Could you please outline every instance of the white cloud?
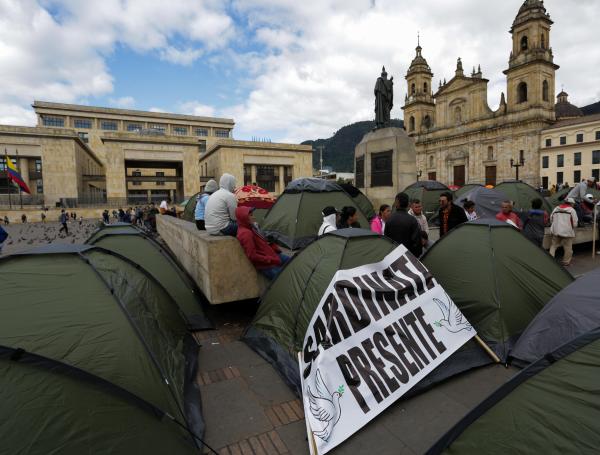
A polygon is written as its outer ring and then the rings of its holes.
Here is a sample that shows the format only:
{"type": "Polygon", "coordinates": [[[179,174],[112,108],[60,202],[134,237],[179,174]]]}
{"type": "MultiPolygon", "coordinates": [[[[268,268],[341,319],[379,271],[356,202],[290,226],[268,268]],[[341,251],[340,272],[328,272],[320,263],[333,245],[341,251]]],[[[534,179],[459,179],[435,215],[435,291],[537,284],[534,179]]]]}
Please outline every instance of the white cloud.
{"type": "Polygon", "coordinates": [[[123,97],[115,98],[111,98],[109,99],[109,103],[113,106],[119,108],[125,108],[123,109],[133,108],[135,105],[135,99],[131,96],[125,96],[123,97]]]}
{"type": "Polygon", "coordinates": [[[207,105],[196,101],[190,101],[182,103],[177,106],[177,112],[184,114],[190,115],[212,117],[216,116],[216,110],[214,106],[207,105]]]}
{"type": "Polygon", "coordinates": [[[203,54],[202,49],[194,49],[190,48],[184,49],[178,49],[172,46],[168,46],[160,51],[160,57],[161,59],[175,64],[179,64],[185,66],[189,66],[203,54]]]}

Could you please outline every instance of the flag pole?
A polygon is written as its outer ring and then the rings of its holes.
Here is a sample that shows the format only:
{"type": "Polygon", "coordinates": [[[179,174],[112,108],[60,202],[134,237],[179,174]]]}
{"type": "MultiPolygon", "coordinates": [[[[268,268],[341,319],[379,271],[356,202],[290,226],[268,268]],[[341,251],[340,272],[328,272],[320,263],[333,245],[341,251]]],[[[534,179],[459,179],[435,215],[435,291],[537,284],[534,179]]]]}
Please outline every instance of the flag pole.
{"type": "MultiPolygon", "coordinates": [[[[21,185],[17,185],[19,186],[19,191],[20,207],[21,211],[23,209],[22,192],[21,185]]],[[[18,149],[16,149],[16,150],[17,162],[18,160],[18,149]]],[[[21,174],[22,172],[19,166],[19,170],[21,174]]]]}
{"type": "Polygon", "coordinates": [[[494,352],[479,336],[480,335],[475,335],[474,338],[476,341],[494,361],[496,363],[501,363],[500,359],[494,352]]]}
{"type": "Polygon", "coordinates": [[[5,166],[5,170],[7,185],[7,191],[9,200],[9,204],[11,211],[12,209],[11,188],[10,182],[11,180],[9,176],[8,165],[8,160],[9,158],[7,153],[7,149],[5,147],[5,159],[6,161],[5,166]]]}

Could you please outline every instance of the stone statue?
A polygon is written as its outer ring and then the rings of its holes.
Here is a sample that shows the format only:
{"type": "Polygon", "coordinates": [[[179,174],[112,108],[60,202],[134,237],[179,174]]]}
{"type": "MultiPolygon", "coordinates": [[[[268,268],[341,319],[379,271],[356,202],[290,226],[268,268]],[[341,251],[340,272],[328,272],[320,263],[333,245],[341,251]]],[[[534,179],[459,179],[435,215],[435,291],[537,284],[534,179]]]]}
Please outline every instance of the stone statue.
{"type": "Polygon", "coordinates": [[[387,73],[383,66],[381,76],[377,79],[374,91],[375,97],[375,129],[389,127],[390,125],[390,112],[393,106],[393,76],[389,79],[387,79],[387,73]]]}

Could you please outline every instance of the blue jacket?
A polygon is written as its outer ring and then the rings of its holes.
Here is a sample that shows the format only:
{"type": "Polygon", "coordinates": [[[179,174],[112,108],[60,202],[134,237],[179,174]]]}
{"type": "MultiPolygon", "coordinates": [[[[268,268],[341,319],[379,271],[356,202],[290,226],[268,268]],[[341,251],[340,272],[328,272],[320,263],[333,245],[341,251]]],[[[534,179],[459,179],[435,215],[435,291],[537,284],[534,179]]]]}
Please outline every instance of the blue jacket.
{"type": "Polygon", "coordinates": [[[205,218],[205,207],[210,195],[206,193],[201,193],[197,198],[197,202],[195,210],[195,220],[204,220],[205,218]]]}
{"type": "Polygon", "coordinates": [[[2,226],[0,226],[0,244],[1,244],[5,241],[8,236],[8,233],[4,230],[2,226]]]}

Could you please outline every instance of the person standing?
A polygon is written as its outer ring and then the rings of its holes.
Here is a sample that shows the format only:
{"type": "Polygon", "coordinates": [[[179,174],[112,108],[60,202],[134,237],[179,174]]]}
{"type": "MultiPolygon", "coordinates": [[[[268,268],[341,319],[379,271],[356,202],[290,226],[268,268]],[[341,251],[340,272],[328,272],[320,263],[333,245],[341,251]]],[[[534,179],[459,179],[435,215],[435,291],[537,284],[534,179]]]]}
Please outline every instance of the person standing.
{"type": "Polygon", "coordinates": [[[9,225],[10,222],[8,216],[5,215],[4,218],[4,223],[5,225],[9,225]]]}
{"type": "Polygon", "coordinates": [[[438,214],[440,222],[440,238],[447,234],[451,230],[457,226],[468,221],[465,211],[461,208],[453,203],[453,195],[449,192],[444,192],[440,195],[439,200],[440,208],[438,214]]]}
{"type": "Polygon", "coordinates": [[[467,200],[463,203],[463,208],[467,217],[468,222],[469,221],[473,221],[479,218],[478,217],[478,216],[475,209],[476,204],[473,201],[467,200]]]}
{"type": "Polygon", "coordinates": [[[337,230],[337,221],[339,216],[339,212],[335,207],[331,206],[327,206],[322,210],[323,222],[318,231],[318,237],[330,232],[337,230]]]}
{"type": "Polygon", "coordinates": [[[237,207],[237,199],[233,193],[235,189],[235,177],[227,173],[221,176],[219,184],[220,188],[214,193],[209,198],[205,208],[205,227],[207,232],[211,235],[223,235],[235,237],[237,232],[237,225],[235,211],[237,207]]]}
{"type": "Polygon", "coordinates": [[[46,215],[43,211],[41,214],[41,220],[44,225],[46,221],[46,215]]]}
{"type": "Polygon", "coordinates": [[[571,261],[573,252],[572,247],[573,240],[575,236],[575,228],[578,224],[578,220],[576,212],[573,207],[576,201],[572,198],[566,198],[564,202],[554,209],[550,217],[552,240],[549,252],[552,257],[555,257],[556,249],[562,245],[564,252],[562,263],[563,266],[569,266],[571,261]]]}
{"type": "Polygon", "coordinates": [[[387,204],[381,205],[378,213],[373,219],[370,224],[370,227],[372,231],[377,233],[383,236],[385,225],[391,216],[391,207],[387,204]]]}
{"type": "Polygon", "coordinates": [[[542,209],[543,202],[540,198],[536,198],[531,203],[532,208],[529,211],[523,224],[523,235],[531,241],[540,247],[542,247],[545,233],[545,227],[549,221],[549,216],[546,211],[542,209]]]}
{"type": "Polygon", "coordinates": [[[409,199],[407,193],[399,193],[396,197],[397,210],[391,216],[389,220],[385,225],[384,234],[388,237],[400,244],[404,245],[415,257],[419,258],[422,252],[421,230],[418,222],[415,217],[408,213],[409,199]]]}
{"type": "Polygon", "coordinates": [[[205,184],[204,192],[198,195],[194,215],[196,226],[198,230],[206,230],[205,225],[205,213],[206,205],[211,195],[218,190],[218,185],[216,181],[211,179],[205,184]]]}
{"type": "Polygon", "coordinates": [[[59,222],[60,222],[62,226],[59,230],[59,235],[64,230],[67,237],[69,235],[67,223],[68,221],[68,216],[64,209],[62,209],[59,218],[59,222]]]}
{"type": "Polygon", "coordinates": [[[426,216],[422,212],[422,202],[418,199],[412,199],[410,209],[408,212],[411,216],[415,217],[419,224],[421,231],[429,233],[429,228],[426,216]]]}
{"type": "Polygon", "coordinates": [[[27,223],[27,218],[26,214],[22,214],[21,219],[23,224],[27,223]]]}
{"type": "Polygon", "coordinates": [[[517,214],[513,210],[513,202],[508,200],[501,203],[501,211],[496,214],[496,219],[499,221],[505,222],[511,225],[517,229],[522,231],[522,224],[521,220],[517,214]]]}
{"type": "Polygon", "coordinates": [[[341,212],[340,219],[338,227],[339,229],[350,228],[361,228],[360,224],[358,221],[358,213],[355,207],[351,206],[344,206],[341,212]]]}

